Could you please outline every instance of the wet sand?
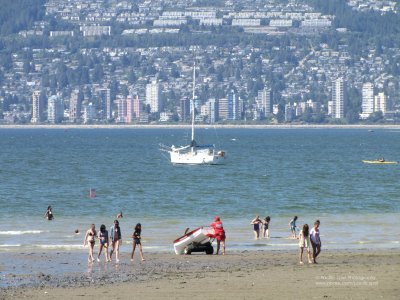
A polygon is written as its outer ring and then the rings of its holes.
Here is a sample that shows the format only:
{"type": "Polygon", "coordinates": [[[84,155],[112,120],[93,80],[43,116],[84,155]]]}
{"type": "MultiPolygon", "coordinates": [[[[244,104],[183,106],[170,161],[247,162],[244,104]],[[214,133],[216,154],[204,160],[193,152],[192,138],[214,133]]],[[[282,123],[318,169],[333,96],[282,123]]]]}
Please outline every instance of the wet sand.
{"type": "Polygon", "coordinates": [[[130,262],[128,253],[123,254],[121,263],[99,263],[87,264],[86,253],[63,253],[57,252],[12,254],[0,253],[0,269],[2,285],[6,282],[8,287],[0,290],[0,299],[83,299],[118,299],[280,299],[397,299],[400,292],[400,254],[399,250],[343,251],[338,252],[331,250],[322,252],[318,264],[310,264],[298,265],[298,251],[261,251],[228,253],[224,256],[193,254],[189,256],[180,256],[164,253],[145,253],[146,261],[141,263],[137,255],[134,264],[130,262]]]}

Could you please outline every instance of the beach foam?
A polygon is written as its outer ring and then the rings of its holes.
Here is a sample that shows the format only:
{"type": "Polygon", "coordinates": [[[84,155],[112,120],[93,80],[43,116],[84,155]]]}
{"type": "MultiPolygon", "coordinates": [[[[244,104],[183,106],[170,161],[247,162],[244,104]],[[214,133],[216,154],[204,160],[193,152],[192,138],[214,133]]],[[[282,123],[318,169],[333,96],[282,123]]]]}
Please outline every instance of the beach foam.
{"type": "Polygon", "coordinates": [[[24,231],[0,231],[0,235],[15,235],[32,234],[38,234],[46,232],[48,232],[49,231],[33,230],[28,230],[24,231]]]}

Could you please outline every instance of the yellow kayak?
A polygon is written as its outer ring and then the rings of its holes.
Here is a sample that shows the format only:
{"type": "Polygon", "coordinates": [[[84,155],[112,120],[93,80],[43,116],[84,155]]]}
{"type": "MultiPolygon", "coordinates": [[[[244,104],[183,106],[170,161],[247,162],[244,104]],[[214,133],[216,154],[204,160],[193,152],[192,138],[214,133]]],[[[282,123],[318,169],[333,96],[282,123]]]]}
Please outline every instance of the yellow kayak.
{"type": "Polygon", "coordinates": [[[370,164],[397,164],[400,162],[394,161],[388,161],[372,160],[362,160],[363,163],[370,164]]]}

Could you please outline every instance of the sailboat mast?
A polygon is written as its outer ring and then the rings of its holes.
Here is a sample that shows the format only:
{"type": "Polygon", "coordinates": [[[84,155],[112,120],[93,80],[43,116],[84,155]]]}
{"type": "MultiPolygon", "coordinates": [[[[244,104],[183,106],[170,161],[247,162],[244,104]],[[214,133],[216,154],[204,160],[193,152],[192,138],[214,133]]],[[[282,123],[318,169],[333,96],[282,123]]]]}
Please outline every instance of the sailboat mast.
{"type": "Polygon", "coordinates": [[[194,61],[193,68],[193,82],[192,99],[192,125],[191,140],[194,141],[194,130],[195,112],[195,70],[196,66],[194,61]]]}

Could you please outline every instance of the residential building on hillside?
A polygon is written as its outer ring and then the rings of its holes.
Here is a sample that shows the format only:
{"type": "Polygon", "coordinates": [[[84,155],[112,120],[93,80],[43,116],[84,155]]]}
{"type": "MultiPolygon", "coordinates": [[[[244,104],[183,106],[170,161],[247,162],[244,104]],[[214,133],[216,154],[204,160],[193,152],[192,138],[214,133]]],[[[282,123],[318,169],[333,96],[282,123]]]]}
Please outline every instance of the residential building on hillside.
{"type": "Polygon", "coordinates": [[[146,87],[146,105],[150,105],[150,112],[152,113],[156,113],[161,112],[162,108],[161,97],[160,88],[160,84],[155,80],[151,81],[153,82],[147,84],[146,87]]]}
{"type": "Polygon", "coordinates": [[[362,113],[360,114],[360,118],[362,119],[366,119],[375,111],[374,102],[374,87],[372,83],[368,82],[363,84],[362,91],[362,113]]]}
{"type": "Polygon", "coordinates": [[[79,96],[79,91],[77,90],[75,90],[71,92],[69,109],[70,115],[69,120],[74,123],[79,122],[81,117],[81,108],[82,104],[80,99],[79,96]]]}
{"type": "Polygon", "coordinates": [[[43,103],[41,103],[41,92],[37,90],[33,92],[32,97],[32,115],[31,122],[34,123],[40,123],[43,119],[43,103]]]}
{"type": "Polygon", "coordinates": [[[383,115],[385,115],[387,111],[387,97],[384,92],[383,92],[378,93],[374,98],[374,103],[375,111],[381,111],[383,115]]]}
{"type": "Polygon", "coordinates": [[[61,95],[52,95],[48,100],[48,111],[47,109],[48,115],[48,122],[52,124],[57,124],[62,122],[64,114],[64,106],[63,99],[59,96],[61,95]]]}
{"type": "Polygon", "coordinates": [[[344,80],[342,77],[337,79],[332,82],[332,96],[333,106],[332,117],[336,119],[340,119],[344,118],[345,114],[344,108],[345,104],[345,85],[344,80]]]}

